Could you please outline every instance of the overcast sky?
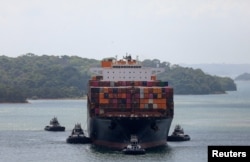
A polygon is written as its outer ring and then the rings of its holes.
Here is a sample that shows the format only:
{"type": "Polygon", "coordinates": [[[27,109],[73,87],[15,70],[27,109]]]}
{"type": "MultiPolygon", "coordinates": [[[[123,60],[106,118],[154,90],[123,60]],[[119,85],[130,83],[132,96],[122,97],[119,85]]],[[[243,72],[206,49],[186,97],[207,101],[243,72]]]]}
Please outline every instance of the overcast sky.
{"type": "Polygon", "coordinates": [[[0,55],[4,55],[14,57],[27,53],[33,53],[37,55],[73,55],[90,58],[99,59],[106,57],[118,55],[120,58],[127,53],[134,55],[138,55],[141,60],[155,58],[172,63],[186,63],[190,64],[197,63],[250,63],[250,0],[0,0],[0,55]]]}

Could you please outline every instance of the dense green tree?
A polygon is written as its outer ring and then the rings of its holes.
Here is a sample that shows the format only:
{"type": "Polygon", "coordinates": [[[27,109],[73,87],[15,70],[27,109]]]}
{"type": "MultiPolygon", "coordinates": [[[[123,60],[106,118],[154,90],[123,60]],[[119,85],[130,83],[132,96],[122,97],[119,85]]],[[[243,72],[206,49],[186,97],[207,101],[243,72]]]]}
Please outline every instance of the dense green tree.
{"type": "Polygon", "coordinates": [[[206,74],[200,69],[196,69],[184,67],[182,67],[178,65],[172,65],[172,67],[170,63],[163,62],[165,63],[160,63],[159,60],[147,60],[142,62],[144,66],[149,66],[154,67],[156,66],[155,62],[158,62],[159,66],[165,68],[165,72],[161,74],[157,77],[161,80],[165,80],[169,82],[170,86],[174,87],[176,95],[177,94],[210,94],[221,93],[225,93],[225,91],[229,91],[236,90],[236,85],[232,79],[227,77],[223,77],[213,76],[206,74]]]}
{"type": "MultiPolygon", "coordinates": [[[[100,62],[98,60],[83,58],[76,56],[51,56],[45,55],[39,56],[29,53],[15,58],[0,56],[0,102],[23,102],[28,98],[66,98],[81,97],[87,93],[87,84],[90,77],[89,68],[92,67],[100,66],[100,62]]],[[[169,83],[175,90],[175,94],[204,94],[223,93],[228,90],[236,90],[236,86],[231,78],[212,76],[204,73],[202,70],[183,67],[176,65],[172,65],[167,62],[160,62],[160,60],[155,59],[153,60],[145,60],[142,62],[144,66],[155,67],[161,67],[165,69],[164,73],[160,74],[158,78],[162,80],[169,81],[169,83]]]]}

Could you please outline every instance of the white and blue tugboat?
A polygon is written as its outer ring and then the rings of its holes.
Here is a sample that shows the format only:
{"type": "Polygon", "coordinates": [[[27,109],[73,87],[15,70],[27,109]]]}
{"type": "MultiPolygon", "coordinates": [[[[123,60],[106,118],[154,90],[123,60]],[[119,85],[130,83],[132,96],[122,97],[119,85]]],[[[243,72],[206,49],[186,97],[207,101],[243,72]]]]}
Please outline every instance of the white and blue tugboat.
{"type": "Polygon", "coordinates": [[[137,154],[145,154],[145,149],[141,148],[141,146],[138,142],[138,139],[136,135],[131,135],[130,143],[131,142],[129,145],[126,145],[128,146],[121,151],[125,154],[139,155],[137,154]]]}

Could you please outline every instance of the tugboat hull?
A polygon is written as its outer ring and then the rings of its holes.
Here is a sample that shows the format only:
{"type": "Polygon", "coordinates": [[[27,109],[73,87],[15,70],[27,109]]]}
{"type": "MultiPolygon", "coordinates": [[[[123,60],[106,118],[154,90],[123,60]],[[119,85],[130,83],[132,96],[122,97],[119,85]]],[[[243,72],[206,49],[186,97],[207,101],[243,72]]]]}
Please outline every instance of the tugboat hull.
{"type": "Polygon", "coordinates": [[[69,136],[66,141],[67,143],[78,144],[78,143],[81,144],[86,144],[91,143],[91,142],[90,138],[83,136],[69,136]]]}
{"type": "Polygon", "coordinates": [[[183,136],[168,136],[167,140],[170,141],[189,141],[190,139],[189,135],[185,135],[183,136]]]}
{"type": "Polygon", "coordinates": [[[65,131],[65,127],[61,126],[56,126],[58,127],[54,126],[46,126],[44,129],[44,130],[49,131],[65,131]]]}
{"type": "Polygon", "coordinates": [[[138,155],[145,154],[145,149],[133,150],[135,149],[128,149],[126,148],[121,151],[125,154],[132,155],[138,155]]]}

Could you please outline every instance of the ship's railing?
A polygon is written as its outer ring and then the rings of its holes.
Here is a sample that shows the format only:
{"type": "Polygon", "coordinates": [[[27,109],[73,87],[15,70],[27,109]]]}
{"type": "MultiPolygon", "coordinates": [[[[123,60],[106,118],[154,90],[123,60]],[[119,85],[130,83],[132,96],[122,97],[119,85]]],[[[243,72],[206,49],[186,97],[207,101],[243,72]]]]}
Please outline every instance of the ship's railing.
{"type": "Polygon", "coordinates": [[[161,88],[164,87],[168,86],[168,82],[166,81],[156,80],[158,81],[101,81],[98,79],[103,79],[103,77],[101,76],[96,76],[95,79],[89,81],[90,88],[101,87],[99,88],[105,87],[103,88],[110,87],[115,89],[116,88],[122,87],[120,88],[126,88],[120,86],[131,86],[131,85],[135,86],[148,87],[149,89],[155,87],[161,88]]]}

